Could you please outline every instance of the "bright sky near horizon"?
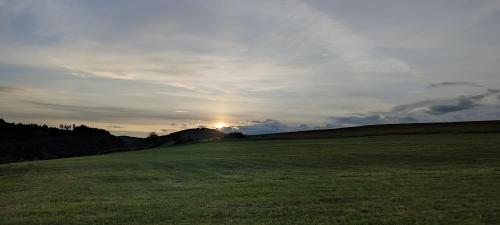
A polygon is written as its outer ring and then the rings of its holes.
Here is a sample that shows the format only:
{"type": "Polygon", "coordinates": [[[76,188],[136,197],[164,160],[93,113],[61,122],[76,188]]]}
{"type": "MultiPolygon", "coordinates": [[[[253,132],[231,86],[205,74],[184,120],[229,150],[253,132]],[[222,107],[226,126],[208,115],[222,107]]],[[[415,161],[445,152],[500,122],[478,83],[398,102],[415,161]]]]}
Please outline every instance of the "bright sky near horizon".
{"type": "Polygon", "coordinates": [[[0,117],[10,122],[33,122],[51,125],[81,123],[109,130],[113,133],[142,136],[152,131],[162,134],[202,125],[210,127],[233,126],[224,130],[238,130],[249,134],[387,123],[477,120],[500,119],[500,43],[500,0],[307,0],[246,1],[240,0],[119,0],[95,0],[83,1],[61,0],[0,0],[0,117]]]}

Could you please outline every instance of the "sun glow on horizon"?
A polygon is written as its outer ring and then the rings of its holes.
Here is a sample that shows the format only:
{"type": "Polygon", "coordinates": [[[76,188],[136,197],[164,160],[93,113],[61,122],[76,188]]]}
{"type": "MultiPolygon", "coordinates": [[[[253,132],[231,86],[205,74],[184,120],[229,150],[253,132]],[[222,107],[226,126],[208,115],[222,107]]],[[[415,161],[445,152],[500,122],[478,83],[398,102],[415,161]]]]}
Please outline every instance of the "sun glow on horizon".
{"type": "Polygon", "coordinates": [[[226,123],[221,121],[222,122],[219,122],[215,123],[214,127],[218,129],[220,129],[227,126],[227,124],[226,123]]]}

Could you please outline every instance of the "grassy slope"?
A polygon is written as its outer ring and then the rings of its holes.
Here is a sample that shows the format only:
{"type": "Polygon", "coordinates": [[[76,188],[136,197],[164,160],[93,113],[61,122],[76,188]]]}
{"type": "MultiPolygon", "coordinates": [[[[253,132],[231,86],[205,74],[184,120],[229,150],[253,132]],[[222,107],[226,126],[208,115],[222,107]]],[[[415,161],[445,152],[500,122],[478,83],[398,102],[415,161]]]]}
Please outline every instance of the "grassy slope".
{"type": "Polygon", "coordinates": [[[404,134],[439,134],[462,133],[500,133],[500,120],[495,120],[491,121],[476,121],[454,122],[432,123],[414,123],[392,124],[387,124],[369,125],[354,127],[349,127],[330,129],[311,130],[290,132],[266,134],[262,135],[251,135],[250,138],[255,139],[268,139],[266,140],[275,139],[281,140],[288,139],[308,139],[329,138],[352,137],[359,137],[404,134]]]}
{"type": "Polygon", "coordinates": [[[500,134],[438,134],[432,135],[406,135],[309,140],[265,141],[251,141],[208,143],[106,155],[0,165],[0,224],[367,224],[500,224],[500,134]]]}

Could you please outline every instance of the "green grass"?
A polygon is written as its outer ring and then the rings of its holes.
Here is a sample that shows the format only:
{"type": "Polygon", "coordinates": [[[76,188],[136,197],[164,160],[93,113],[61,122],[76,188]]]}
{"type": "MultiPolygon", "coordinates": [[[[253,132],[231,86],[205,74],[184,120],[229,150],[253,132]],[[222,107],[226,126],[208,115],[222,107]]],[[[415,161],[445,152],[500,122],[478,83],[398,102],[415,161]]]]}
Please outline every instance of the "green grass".
{"type": "Polygon", "coordinates": [[[206,143],[96,156],[0,165],[0,224],[223,224],[500,224],[500,134],[439,134],[433,135],[404,135],[311,140],[261,141],[247,141],[206,143]]]}

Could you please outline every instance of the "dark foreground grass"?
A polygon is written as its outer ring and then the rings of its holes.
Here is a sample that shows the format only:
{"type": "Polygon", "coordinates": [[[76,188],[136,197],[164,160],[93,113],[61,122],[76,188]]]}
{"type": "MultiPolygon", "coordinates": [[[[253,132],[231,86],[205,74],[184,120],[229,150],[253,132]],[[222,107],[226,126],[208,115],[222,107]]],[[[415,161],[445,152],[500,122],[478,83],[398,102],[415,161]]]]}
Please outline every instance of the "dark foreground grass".
{"type": "Polygon", "coordinates": [[[500,224],[500,134],[466,134],[442,135],[409,135],[313,140],[253,141],[208,143],[87,157],[0,165],[0,224],[245,224],[500,224]]]}

